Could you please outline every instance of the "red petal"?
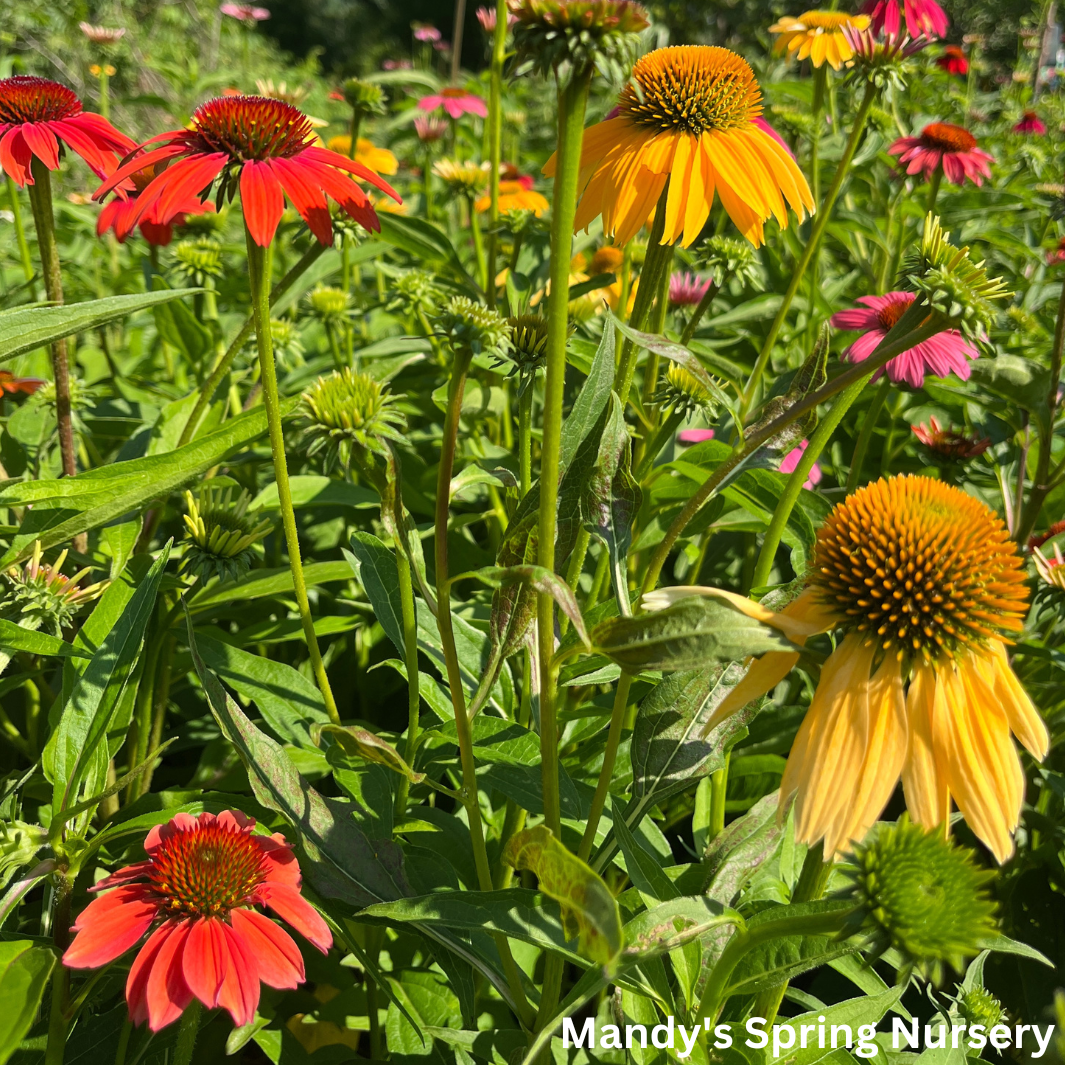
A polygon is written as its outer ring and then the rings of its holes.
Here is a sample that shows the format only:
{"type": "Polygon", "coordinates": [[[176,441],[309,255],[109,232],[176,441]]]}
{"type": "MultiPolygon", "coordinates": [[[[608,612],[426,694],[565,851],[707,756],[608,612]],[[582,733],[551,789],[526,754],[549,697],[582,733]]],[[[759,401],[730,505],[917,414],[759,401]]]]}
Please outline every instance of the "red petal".
{"type": "MultiPolygon", "coordinates": [[[[143,861],[120,869],[106,877],[87,890],[91,892],[100,892],[129,882],[145,875],[152,869],[152,863],[148,861],[143,861]]],[[[113,201],[105,207],[101,213],[101,219],[109,208],[120,208],[126,206],[122,201],[113,201]]],[[[99,223],[97,229],[98,235],[106,231],[107,227],[100,228],[99,223]]]]}
{"type": "Polygon", "coordinates": [[[0,168],[13,179],[20,188],[33,183],[30,165],[32,155],[22,135],[21,127],[15,126],[9,128],[0,141],[0,168]]]}
{"type": "Polygon", "coordinates": [[[294,989],[306,979],[303,958],[296,944],[286,932],[257,911],[248,909],[235,909],[229,914],[233,932],[240,938],[256,961],[260,979],[270,986],[279,989],[294,989]]]}
{"type": "Polygon", "coordinates": [[[176,924],[157,954],[148,977],[146,991],[149,1027],[156,1032],[178,1019],[192,1000],[192,995],[183,976],[182,955],[190,929],[190,922],[186,920],[176,924]]]}
{"type": "MultiPolygon", "coordinates": [[[[162,191],[158,196],[156,209],[158,222],[168,222],[181,210],[183,202],[193,195],[201,192],[211,184],[226,164],[228,157],[225,153],[212,153],[207,155],[191,156],[172,165],[146,187],[145,193],[159,181],[162,191]]],[[[215,824],[214,816],[207,822],[201,814],[200,828],[215,824]]]]}
{"type": "Polygon", "coordinates": [[[23,123],[22,128],[23,137],[32,153],[50,170],[56,170],[59,165],[58,149],[59,145],[54,135],[45,123],[23,123]]]}
{"type": "Polygon", "coordinates": [[[216,918],[202,918],[191,921],[191,926],[182,957],[182,971],[186,984],[193,995],[209,1008],[216,1008],[218,996],[230,965],[230,954],[220,920],[216,918]]]}
{"type": "Polygon", "coordinates": [[[301,160],[305,159],[343,170],[353,174],[375,186],[381,191],[392,197],[398,203],[402,203],[402,199],[391,186],[378,175],[367,167],[338,153],[323,148],[311,147],[300,153],[295,158],[301,160]]]}
{"type": "Polygon", "coordinates": [[[148,980],[153,968],[155,960],[164,943],[177,926],[175,922],[169,921],[159,927],[146,942],[133,962],[126,983],[126,995],[131,1021],[134,1025],[142,1024],[148,1020],[148,1008],[146,994],[148,980]]]}
{"type": "Polygon", "coordinates": [[[308,903],[296,889],[288,885],[266,882],[257,889],[256,896],[260,900],[322,952],[326,954],[332,945],[332,935],[321,915],[308,903]]]}
{"type": "Polygon", "coordinates": [[[334,199],[348,215],[368,230],[375,232],[380,231],[380,223],[374,210],[362,189],[347,175],[320,164],[313,164],[315,175],[323,189],[334,199]]]}
{"type": "Polygon", "coordinates": [[[95,968],[111,962],[133,946],[149,928],[158,913],[158,903],[146,885],[135,884],[121,887],[96,899],[80,914],[74,927],[77,936],[62,958],[67,968],[95,968]]]}
{"type": "Polygon", "coordinates": [[[104,178],[115,169],[117,161],[115,153],[107,149],[102,149],[92,136],[76,126],[59,121],[47,124],[53,134],[67,143],[71,149],[83,159],[98,177],[104,178]]]}
{"type": "Polygon", "coordinates": [[[256,841],[261,847],[267,882],[286,883],[297,889],[300,885],[301,879],[299,864],[290,846],[279,833],[269,837],[257,837],[256,841]]]}
{"type": "Polygon", "coordinates": [[[332,226],[326,198],[320,187],[313,183],[314,173],[309,167],[301,166],[297,160],[278,158],[271,161],[271,166],[290,200],[321,244],[329,246],[332,242],[332,226]]]}
{"type": "Polygon", "coordinates": [[[265,248],[271,243],[284,209],[284,198],[280,182],[268,163],[253,161],[243,165],[240,180],[240,192],[245,223],[254,243],[265,248]]]}
{"type": "Polygon", "coordinates": [[[238,830],[247,834],[254,828],[256,823],[255,819],[238,810],[224,810],[217,817],[217,822],[221,827],[233,830],[238,830]]]}
{"type": "Polygon", "coordinates": [[[93,138],[94,142],[103,150],[113,151],[119,157],[124,156],[138,147],[134,141],[117,129],[101,115],[91,112],[84,112],[80,114],[60,121],[64,127],[77,127],[93,138]]]}
{"type": "Polygon", "coordinates": [[[225,980],[218,996],[218,1005],[230,1012],[235,1025],[239,1027],[248,1023],[254,1018],[260,997],[259,975],[256,959],[240,936],[223,923],[221,927],[226,938],[230,956],[230,963],[225,980]]]}
{"type": "MultiPolygon", "coordinates": [[[[183,144],[171,144],[146,153],[138,155],[114,171],[108,178],[93,194],[93,199],[97,200],[101,199],[127,178],[156,163],[181,155],[186,154],[187,150],[183,144]]],[[[164,826],[155,826],[149,834],[156,833],[164,826]]]]}

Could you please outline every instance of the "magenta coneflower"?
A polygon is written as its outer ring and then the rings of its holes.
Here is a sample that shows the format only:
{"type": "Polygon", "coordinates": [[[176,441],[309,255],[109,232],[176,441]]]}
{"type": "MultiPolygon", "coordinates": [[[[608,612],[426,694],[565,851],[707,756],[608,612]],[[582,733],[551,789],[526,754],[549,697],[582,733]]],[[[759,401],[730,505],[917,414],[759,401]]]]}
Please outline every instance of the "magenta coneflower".
{"type": "Polygon", "coordinates": [[[924,128],[919,136],[900,138],[888,149],[889,153],[900,157],[900,163],[907,164],[906,171],[909,175],[921,174],[928,181],[939,168],[950,182],[960,186],[967,178],[979,187],[985,177],[990,177],[990,164],[995,161],[991,155],[977,148],[977,140],[970,132],[962,127],[948,123],[932,123],[924,128]]]}
{"type": "Polygon", "coordinates": [[[678,433],[677,439],[679,443],[685,446],[692,446],[715,438],[715,432],[713,429],[687,429],[678,433]]]}
{"type": "Polygon", "coordinates": [[[712,282],[710,278],[703,279],[689,272],[675,272],[670,276],[668,299],[671,307],[697,306],[708,290],[712,282]]]}
{"type": "Polygon", "coordinates": [[[487,106],[482,98],[459,87],[446,87],[438,93],[429,95],[419,100],[417,105],[423,112],[432,112],[442,107],[451,118],[456,120],[464,114],[472,114],[482,118],[487,116],[487,106]]]}
{"type": "Polygon", "coordinates": [[[433,116],[418,115],[414,120],[415,130],[420,141],[424,144],[433,143],[440,140],[447,132],[448,128],[446,120],[433,116]]]}
{"type": "Polygon", "coordinates": [[[139,170],[165,163],[170,164],[137,195],[137,208],[123,221],[121,236],[129,231],[157,203],[160,223],[174,218],[190,195],[201,192],[222,174],[220,196],[240,190],[245,221],[252,238],[261,248],[270,245],[282,214],[286,194],[321,244],[331,244],[333,230],[326,196],[335,200],[345,213],[367,229],[378,231],[380,224],[366,193],[347,175],[354,174],[400,202],[390,185],[364,165],[314,144],[315,134],[310,122],[296,107],[276,99],[251,96],[219,97],[202,105],[194,113],[189,128],[164,133],[145,142],[140,153],[116,171],[93,195],[98,200],[139,170]],[[142,152],[147,145],[160,142],[164,145],[142,152]]]}
{"type": "Polygon", "coordinates": [[[761,116],[756,116],[751,119],[753,124],[771,137],[794,159],[795,157],[790,147],[779,133],[775,129],[772,125],[761,116]]]}
{"type": "MultiPolygon", "coordinates": [[[[486,34],[490,34],[494,33],[497,22],[497,13],[494,7],[481,6],[477,8],[476,16],[482,28],[486,34]]],[[[507,17],[507,21],[508,29],[513,27],[517,19],[516,15],[508,10],[507,17]]]]}
{"type": "Polygon", "coordinates": [[[84,111],[77,95],[67,87],[44,78],[20,75],[0,80],[0,168],[21,187],[33,183],[31,160],[34,156],[49,170],[58,170],[62,142],[82,158],[98,177],[104,178],[115,168],[116,162],[136,147],[134,142],[116,129],[100,115],[84,111]]]}
{"type": "MultiPolygon", "coordinates": [[[[878,379],[886,369],[889,379],[895,383],[903,382],[915,388],[921,388],[926,372],[942,378],[952,373],[966,381],[970,375],[969,361],[979,356],[979,351],[956,330],[947,330],[936,335],[895,357],[873,375],[873,380],[878,379]]],[[[916,297],[911,292],[889,292],[882,296],[867,296],[859,298],[857,302],[865,306],[840,312],[832,316],[831,325],[837,329],[862,331],[862,335],[842,354],[845,360],[852,363],[864,361],[909,308],[916,297]]]]}
{"type": "Polygon", "coordinates": [[[270,19],[272,14],[268,9],[243,3],[223,3],[220,8],[221,13],[230,17],[234,18],[247,24],[251,24],[270,19]]]}
{"type": "Polygon", "coordinates": [[[969,62],[962,48],[956,45],[947,45],[944,49],[944,54],[935,60],[937,66],[949,74],[954,75],[967,75],[969,68],[969,62]]]}
{"type": "MultiPolygon", "coordinates": [[[[781,459],[779,467],[780,472],[789,475],[795,471],[810,441],[803,439],[800,444],[789,452],[781,459]]],[[[819,464],[815,462],[809,472],[803,487],[808,490],[812,490],[821,482],[823,475],[819,464]]]]}
{"type": "Polygon", "coordinates": [[[871,28],[874,34],[883,34],[889,37],[898,37],[905,17],[906,31],[910,37],[942,38],[948,30],[949,21],[942,7],[934,0],[891,0],[867,0],[862,11],[872,16],[871,28]]]}
{"type": "Polygon", "coordinates": [[[414,39],[420,42],[434,43],[441,41],[442,37],[441,31],[432,25],[415,23],[413,27],[413,33],[414,39]]]}
{"type": "Polygon", "coordinates": [[[254,907],[266,906],[325,954],[332,944],[331,932],[321,916],[300,894],[300,867],[284,837],[253,835],[255,821],[238,811],[224,811],[218,815],[178,813],[169,823],[151,828],[144,842],[147,860],[120,869],[90,889],[102,893],[80,914],[73,928],[77,935],[62,960],[71,969],[97,968],[109,964],[151,933],[134,960],[125,987],[131,1021],[157,1031],[177,1020],[195,997],[207,1007],[227,1009],[237,1027],[253,1020],[260,997],[260,982],[279,989],[293,989],[306,979],[301,951],[289,934],[254,907]]]}
{"type": "Polygon", "coordinates": [[[929,425],[920,424],[912,426],[912,430],[919,441],[938,456],[954,461],[977,457],[990,447],[991,439],[978,437],[950,428],[943,429],[933,415],[929,420],[929,425]]]}
{"type": "Polygon", "coordinates": [[[1019,122],[1012,127],[1012,133],[1041,136],[1047,134],[1047,127],[1035,111],[1027,110],[1019,122]]]}

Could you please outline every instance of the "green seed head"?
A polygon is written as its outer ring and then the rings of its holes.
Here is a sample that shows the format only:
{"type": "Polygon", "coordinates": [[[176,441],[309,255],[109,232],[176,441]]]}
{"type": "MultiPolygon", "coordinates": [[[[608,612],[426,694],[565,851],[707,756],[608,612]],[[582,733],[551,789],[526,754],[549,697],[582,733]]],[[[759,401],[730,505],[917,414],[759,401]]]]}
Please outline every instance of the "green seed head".
{"type": "Polygon", "coordinates": [[[184,493],[187,513],[183,516],[186,529],[183,569],[205,581],[216,575],[220,581],[236,579],[249,570],[254,555],[253,547],[269,533],[273,526],[269,520],[257,520],[258,513],[247,513],[252,497],[242,489],[234,499],[232,486],[217,488],[209,482],[200,489],[198,497],[188,490],[184,493]]]}
{"type": "Polygon", "coordinates": [[[881,824],[853,853],[852,894],[859,905],[851,919],[853,931],[864,930],[869,934],[873,949],[879,952],[891,947],[900,953],[908,965],[938,984],[942,978],[944,964],[960,971],[966,959],[980,952],[984,939],[996,933],[995,905],[983,887],[994,874],[975,865],[972,852],[950,843],[939,829],[929,833],[905,819],[894,825],[881,824]]]}
{"type": "Polygon", "coordinates": [[[418,270],[409,270],[397,277],[392,286],[392,298],[385,308],[390,311],[401,311],[413,314],[423,313],[428,314],[435,313],[442,298],[442,294],[431,274],[418,270]]]}
{"type": "Polygon", "coordinates": [[[466,297],[452,297],[444,309],[434,320],[440,333],[447,337],[453,350],[466,352],[473,355],[484,354],[500,358],[508,352],[510,344],[508,323],[498,313],[466,297]]]}
{"type": "Polygon", "coordinates": [[[336,322],[347,318],[349,306],[349,295],[342,290],[327,286],[319,285],[309,294],[308,299],[314,316],[324,322],[336,322]]]}
{"type": "Polygon", "coordinates": [[[207,277],[216,278],[223,274],[222,253],[222,245],[217,241],[209,237],[202,237],[195,240],[185,240],[178,242],[174,249],[175,270],[187,280],[197,285],[202,285],[207,277]]]}

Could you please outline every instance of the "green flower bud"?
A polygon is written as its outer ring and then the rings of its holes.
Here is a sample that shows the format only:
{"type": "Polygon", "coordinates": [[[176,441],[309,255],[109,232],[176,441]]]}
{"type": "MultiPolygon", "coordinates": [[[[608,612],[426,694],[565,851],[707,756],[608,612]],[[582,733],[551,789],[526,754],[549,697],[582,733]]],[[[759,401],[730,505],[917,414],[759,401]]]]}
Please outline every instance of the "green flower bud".
{"type": "Polygon", "coordinates": [[[1001,1003],[991,993],[981,986],[976,986],[960,994],[957,1003],[957,1010],[970,1027],[974,1025],[982,1025],[989,1030],[1001,1021],[1004,1013],[1001,1003]]]}
{"type": "Polygon", "coordinates": [[[354,77],[346,80],[342,85],[341,92],[346,103],[361,117],[377,114],[383,114],[385,110],[384,91],[379,85],[354,77]]]}
{"type": "Polygon", "coordinates": [[[219,488],[208,482],[200,490],[198,499],[187,489],[184,494],[187,512],[184,518],[186,528],[183,570],[207,580],[216,575],[222,581],[237,579],[249,570],[254,554],[253,548],[272,528],[272,522],[265,520],[257,521],[258,513],[248,514],[251,496],[243,489],[234,501],[231,486],[219,488]]]}
{"type": "Polygon", "coordinates": [[[718,400],[696,376],[679,364],[670,363],[666,371],[665,378],[654,396],[654,402],[664,407],[669,407],[686,418],[700,413],[711,419],[715,418],[718,408],[718,400]]]}
{"type": "Polygon", "coordinates": [[[442,312],[434,318],[439,331],[448,338],[453,350],[466,352],[473,355],[484,354],[499,358],[508,352],[510,344],[508,323],[497,312],[466,297],[457,296],[452,298],[442,312]]]}
{"type": "Polygon", "coordinates": [[[215,278],[222,276],[223,271],[222,256],[222,245],[217,241],[208,237],[202,237],[196,240],[182,240],[174,248],[175,270],[187,280],[198,286],[202,286],[208,277],[215,278]]]}
{"type": "Polygon", "coordinates": [[[340,289],[322,285],[317,285],[308,296],[313,316],[326,323],[335,323],[347,319],[350,303],[348,293],[340,289]]]}

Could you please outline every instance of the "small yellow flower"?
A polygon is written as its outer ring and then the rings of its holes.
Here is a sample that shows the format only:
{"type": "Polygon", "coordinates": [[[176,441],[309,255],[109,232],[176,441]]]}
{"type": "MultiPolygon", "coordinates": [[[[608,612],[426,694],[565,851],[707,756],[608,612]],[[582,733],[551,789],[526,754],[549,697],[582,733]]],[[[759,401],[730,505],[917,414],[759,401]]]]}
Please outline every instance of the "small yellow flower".
{"type": "MultiPolygon", "coordinates": [[[[386,176],[394,175],[398,169],[397,157],[389,150],[375,146],[369,139],[359,137],[356,143],[355,161],[368,167],[376,173],[386,176]]],[[[349,156],[351,141],[349,134],[331,137],[327,145],[329,149],[345,156],[349,156]]]]}
{"type": "Polygon", "coordinates": [[[773,50],[778,54],[794,54],[799,61],[810,58],[814,66],[820,68],[826,61],[837,71],[845,64],[849,64],[854,52],[843,30],[849,27],[858,30],[865,30],[870,24],[869,15],[852,15],[841,12],[813,10],[801,14],[798,18],[786,16],[770,27],[770,32],[779,35],[773,50]]]}

